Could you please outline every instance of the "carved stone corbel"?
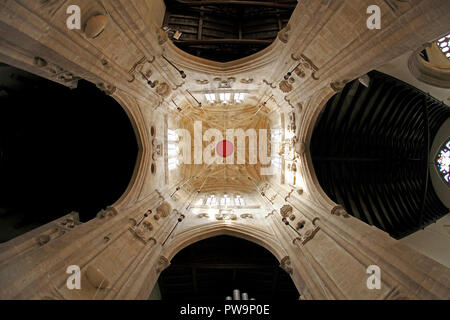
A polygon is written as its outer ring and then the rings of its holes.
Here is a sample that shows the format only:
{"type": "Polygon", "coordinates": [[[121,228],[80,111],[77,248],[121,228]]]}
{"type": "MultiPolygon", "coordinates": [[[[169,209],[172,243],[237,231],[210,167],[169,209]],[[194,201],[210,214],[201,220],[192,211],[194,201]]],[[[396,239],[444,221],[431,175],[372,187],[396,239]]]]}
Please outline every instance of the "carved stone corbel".
{"type": "Polygon", "coordinates": [[[156,267],[156,273],[158,274],[160,273],[168,267],[169,267],[170,263],[170,261],[165,257],[161,255],[158,260],[156,267]]]}
{"type": "Polygon", "coordinates": [[[110,95],[114,94],[117,89],[116,87],[108,83],[104,82],[99,82],[97,83],[96,84],[97,88],[104,92],[105,94],[110,95]]]}
{"type": "Polygon", "coordinates": [[[289,33],[291,29],[290,25],[288,24],[287,23],[286,27],[279,31],[277,36],[280,41],[284,43],[287,43],[289,38],[289,33]]]}
{"type": "Polygon", "coordinates": [[[345,218],[349,217],[349,215],[343,207],[339,205],[336,206],[332,208],[331,213],[332,215],[341,216],[345,218]]]}
{"type": "Polygon", "coordinates": [[[290,275],[294,274],[293,273],[293,269],[291,263],[290,257],[289,256],[285,256],[280,262],[280,267],[284,270],[290,275]]]}
{"type": "Polygon", "coordinates": [[[340,81],[336,81],[331,83],[330,85],[333,90],[337,93],[342,91],[347,83],[348,83],[348,80],[344,80],[340,81]]]}
{"type": "Polygon", "coordinates": [[[96,217],[100,219],[108,218],[116,216],[118,213],[117,209],[116,209],[113,207],[107,207],[106,209],[102,209],[97,215],[96,217]]]}

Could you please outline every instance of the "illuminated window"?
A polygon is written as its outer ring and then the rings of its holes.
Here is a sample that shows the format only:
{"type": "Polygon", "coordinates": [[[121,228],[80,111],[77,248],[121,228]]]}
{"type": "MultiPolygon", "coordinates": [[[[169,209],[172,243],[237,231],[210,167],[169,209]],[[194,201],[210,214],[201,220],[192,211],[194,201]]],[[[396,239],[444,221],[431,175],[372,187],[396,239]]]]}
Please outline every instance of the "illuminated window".
{"type": "Polygon", "coordinates": [[[216,203],[216,196],[214,195],[210,195],[206,200],[205,205],[210,206],[214,206],[216,203]]]}
{"type": "Polygon", "coordinates": [[[271,137],[272,141],[276,142],[280,142],[281,140],[282,133],[281,129],[272,129],[271,132],[271,137]]]}
{"type": "Polygon", "coordinates": [[[206,98],[208,102],[212,103],[216,101],[216,95],[213,93],[207,93],[209,94],[205,94],[205,98],[206,98]]]}
{"type": "Polygon", "coordinates": [[[224,103],[226,103],[230,101],[231,97],[231,93],[220,93],[219,96],[220,101],[224,103]]]}
{"type": "Polygon", "coordinates": [[[168,141],[178,141],[179,137],[174,130],[172,130],[168,129],[168,141]]]}
{"type": "Polygon", "coordinates": [[[180,149],[179,149],[178,145],[169,143],[168,146],[168,156],[171,157],[177,157],[179,153],[180,149]]]}
{"type": "Polygon", "coordinates": [[[272,157],[271,163],[272,165],[273,166],[277,168],[281,168],[282,162],[281,157],[277,156],[279,157],[272,157]]]}
{"type": "Polygon", "coordinates": [[[220,205],[223,206],[227,206],[231,205],[231,198],[227,195],[226,194],[221,198],[220,203],[220,205]]]}
{"type": "Polygon", "coordinates": [[[245,204],[244,199],[239,195],[237,195],[234,200],[235,200],[235,205],[238,206],[244,206],[245,204]]]}
{"type": "Polygon", "coordinates": [[[436,158],[436,162],[437,168],[441,177],[446,184],[450,187],[450,139],[448,139],[446,143],[442,145],[442,146],[436,158]]]}
{"type": "Polygon", "coordinates": [[[442,38],[437,41],[437,45],[445,56],[450,60],[450,34],[442,38]]]}
{"type": "Polygon", "coordinates": [[[176,158],[170,158],[168,161],[168,166],[169,170],[171,170],[176,169],[179,163],[178,159],[176,158]]]}
{"type": "Polygon", "coordinates": [[[239,103],[243,101],[244,99],[244,93],[235,93],[234,96],[234,100],[239,103]]]}

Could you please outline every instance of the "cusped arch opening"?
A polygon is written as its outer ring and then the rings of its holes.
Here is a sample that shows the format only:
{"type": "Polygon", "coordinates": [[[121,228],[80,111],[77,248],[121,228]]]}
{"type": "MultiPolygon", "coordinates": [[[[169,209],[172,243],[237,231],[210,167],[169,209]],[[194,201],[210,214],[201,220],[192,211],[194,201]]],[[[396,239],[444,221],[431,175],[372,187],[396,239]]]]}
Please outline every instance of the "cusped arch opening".
{"type": "Polygon", "coordinates": [[[233,296],[233,290],[238,289],[241,294],[247,293],[249,299],[253,298],[257,300],[296,300],[300,296],[289,274],[280,268],[278,259],[267,249],[251,241],[239,237],[221,234],[199,240],[184,247],[171,260],[171,264],[160,276],[158,284],[162,300],[171,300],[178,301],[186,299],[193,301],[222,301],[233,296]]]}

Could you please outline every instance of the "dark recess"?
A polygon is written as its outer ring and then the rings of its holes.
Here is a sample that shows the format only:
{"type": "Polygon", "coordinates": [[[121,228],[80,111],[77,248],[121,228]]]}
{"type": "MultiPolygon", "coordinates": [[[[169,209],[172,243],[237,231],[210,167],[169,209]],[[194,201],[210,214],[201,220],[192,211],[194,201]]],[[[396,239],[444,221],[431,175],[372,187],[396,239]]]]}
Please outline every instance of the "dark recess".
{"type": "Polygon", "coordinates": [[[210,301],[224,301],[226,296],[232,296],[233,289],[238,289],[249,294],[249,297],[259,300],[281,300],[286,301],[299,299],[299,294],[289,274],[279,267],[279,261],[265,248],[243,239],[227,236],[218,236],[197,242],[183,249],[173,258],[169,267],[163,271],[158,281],[163,300],[199,302],[210,301]]]}
{"type": "Polygon", "coordinates": [[[0,65],[0,242],[3,242],[74,211],[79,212],[81,221],[85,222],[93,218],[101,209],[113,204],[125,191],[131,179],[136,162],[138,148],[133,128],[127,115],[120,105],[111,97],[106,95],[89,82],[79,81],[78,88],[72,90],[63,86],[6,65],[0,65]]]}
{"type": "Polygon", "coordinates": [[[448,213],[448,209],[444,206],[435,193],[428,174],[429,164],[428,159],[432,142],[440,127],[450,115],[450,108],[419,90],[401,81],[376,71],[369,73],[372,81],[368,89],[356,80],[347,84],[342,92],[335,95],[327,104],[317,121],[312,137],[310,149],[316,175],[322,188],[332,200],[345,207],[350,214],[389,233],[393,237],[399,239],[425,227],[448,213]]]}

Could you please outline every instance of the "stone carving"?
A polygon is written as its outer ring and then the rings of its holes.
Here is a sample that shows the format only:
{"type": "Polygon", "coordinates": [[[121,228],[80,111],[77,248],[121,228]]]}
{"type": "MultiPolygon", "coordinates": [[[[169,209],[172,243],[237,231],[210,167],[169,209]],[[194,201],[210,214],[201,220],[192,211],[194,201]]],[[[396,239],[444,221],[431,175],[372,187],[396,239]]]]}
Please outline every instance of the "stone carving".
{"type": "Polygon", "coordinates": [[[304,220],[299,221],[296,225],[296,230],[298,230],[303,229],[306,223],[306,221],[304,220]]]}
{"type": "Polygon", "coordinates": [[[163,45],[169,38],[167,33],[162,30],[158,28],[157,31],[157,35],[158,43],[159,45],[163,45]]]}
{"type": "Polygon", "coordinates": [[[318,226],[315,227],[306,231],[302,238],[302,245],[304,245],[311,240],[320,229],[320,227],[318,226]]]}
{"type": "Polygon", "coordinates": [[[296,75],[300,78],[305,78],[306,74],[305,70],[300,66],[298,67],[297,67],[294,71],[296,75]]]}
{"type": "Polygon", "coordinates": [[[296,217],[294,214],[291,214],[289,217],[290,220],[293,221],[297,218],[296,217]]]}
{"type": "Polygon", "coordinates": [[[287,93],[291,91],[292,91],[293,87],[292,84],[291,84],[287,81],[286,80],[282,80],[279,85],[279,88],[282,92],[287,93]]]}
{"type": "Polygon", "coordinates": [[[35,66],[39,68],[46,73],[48,77],[71,88],[76,88],[78,83],[81,78],[76,76],[72,73],[55,64],[49,62],[43,58],[39,57],[35,57],[33,62],[35,66]]]}
{"type": "Polygon", "coordinates": [[[48,64],[46,60],[40,57],[35,57],[34,60],[34,65],[35,65],[40,68],[46,67],[48,64]]]}
{"type": "Polygon", "coordinates": [[[97,88],[98,88],[105,93],[105,94],[110,95],[114,94],[117,88],[114,86],[108,83],[104,82],[100,82],[96,84],[97,88]]]}
{"type": "Polygon", "coordinates": [[[155,57],[151,57],[153,58],[151,60],[147,59],[148,58],[144,56],[144,57],[137,61],[133,66],[128,72],[130,75],[130,80],[127,81],[130,82],[130,83],[134,81],[136,77],[136,73],[142,74],[141,75],[142,79],[146,81],[150,78],[153,72],[149,67],[145,68],[145,64],[150,64],[154,61],[155,57]]]}
{"type": "Polygon", "coordinates": [[[164,270],[170,265],[170,261],[165,257],[161,255],[158,260],[156,267],[156,273],[158,274],[162,272],[164,270]]]}
{"type": "Polygon", "coordinates": [[[219,89],[225,88],[223,89],[228,89],[232,88],[233,85],[236,80],[237,79],[233,77],[229,77],[226,79],[224,79],[217,77],[213,79],[215,80],[214,81],[219,83],[218,86],[219,89]]]}
{"type": "Polygon", "coordinates": [[[245,214],[241,214],[240,217],[243,219],[253,219],[253,214],[247,213],[243,213],[245,214]]]}
{"type": "Polygon", "coordinates": [[[269,83],[267,80],[263,79],[263,83],[264,83],[269,86],[273,89],[277,88],[275,87],[277,86],[272,83],[269,83]]]}
{"type": "Polygon", "coordinates": [[[162,97],[166,97],[171,93],[171,89],[169,85],[166,83],[164,82],[160,84],[156,87],[156,93],[162,97]]]}
{"type": "Polygon", "coordinates": [[[156,239],[152,237],[153,226],[149,220],[145,219],[143,220],[141,224],[138,225],[134,219],[130,219],[130,225],[129,229],[132,234],[141,241],[145,244],[150,243],[148,242],[153,241],[156,245],[156,239]]]}
{"type": "Polygon", "coordinates": [[[280,210],[280,214],[285,218],[289,216],[289,215],[293,213],[293,207],[291,205],[285,204],[287,205],[283,205],[280,210]]]}
{"type": "Polygon", "coordinates": [[[290,25],[288,23],[287,26],[280,31],[279,30],[278,37],[278,38],[281,42],[286,43],[288,42],[289,37],[289,33],[291,29],[290,25]]]}
{"type": "Polygon", "coordinates": [[[320,218],[316,217],[312,220],[312,224],[315,226],[318,226],[318,222],[320,221],[320,218]]]}
{"type": "Polygon", "coordinates": [[[305,192],[304,191],[302,188],[299,188],[297,191],[298,194],[301,195],[305,192]]]}
{"type": "Polygon", "coordinates": [[[306,146],[304,142],[299,141],[298,137],[295,141],[295,152],[300,155],[302,155],[304,154],[306,150],[306,146]]]}
{"type": "Polygon", "coordinates": [[[285,256],[280,262],[280,267],[284,270],[290,275],[294,274],[293,273],[293,269],[291,263],[290,257],[289,256],[285,256]]]}
{"type": "Polygon", "coordinates": [[[347,80],[344,80],[340,81],[336,81],[330,84],[331,87],[335,92],[339,92],[343,90],[345,86],[348,81],[347,80]]]}
{"type": "Polygon", "coordinates": [[[246,79],[241,79],[240,82],[244,84],[249,84],[253,83],[254,79],[250,78],[246,79]]]}
{"type": "Polygon", "coordinates": [[[98,213],[96,217],[100,219],[108,218],[116,216],[118,213],[118,212],[115,208],[111,207],[107,207],[107,208],[103,210],[103,209],[98,213]]]}
{"type": "Polygon", "coordinates": [[[85,273],[88,280],[95,288],[100,289],[104,289],[108,287],[110,282],[100,269],[91,265],[89,266],[88,266],[85,273]]]}
{"type": "Polygon", "coordinates": [[[342,206],[338,205],[339,206],[335,206],[331,211],[332,216],[333,215],[345,217],[345,218],[349,217],[348,213],[346,211],[342,206]]]}
{"type": "Polygon", "coordinates": [[[290,112],[289,115],[289,119],[288,130],[294,133],[295,133],[297,128],[296,125],[296,116],[295,112],[290,112]]]}
{"type": "Polygon", "coordinates": [[[154,138],[152,141],[152,147],[153,145],[152,154],[152,159],[155,161],[163,156],[163,147],[162,143],[158,138],[154,138]]]}
{"type": "Polygon", "coordinates": [[[297,109],[299,113],[302,113],[303,109],[303,105],[301,103],[297,103],[297,109]]]}
{"type": "Polygon", "coordinates": [[[69,216],[61,221],[60,222],[60,227],[62,227],[67,230],[70,230],[81,224],[81,223],[79,220],[79,218],[78,213],[74,212],[72,212],[69,216]]]}
{"type": "Polygon", "coordinates": [[[277,213],[276,210],[272,210],[272,211],[268,213],[265,217],[266,218],[267,218],[272,215],[275,215],[277,213]]]}
{"type": "Polygon", "coordinates": [[[196,216],[201,219],[202,218],[209,218],[209,214],[207,213],[200,213],[196,216]]]}
{"type": "Polygon", "coordinates": [[[226,220],[237,220],[237,215],[232,212],[227,213],[223,213],[221,212],[215,215],[216,219],[217,220],[221,221],[226,220]]]}
{"type": "Polygon", "coordinates": [[[316,76],[316,74],[319,70],[315,65],[309,58],[302,54],[298,55],[292,53],[291,58],[295,61],[299,61],[299,65],[298,66],[294,71],[294,72],[298,77],[303,78],[308,74],[306,73],[310,73],[312,78],[316,80],[320,79],[316,76]]]}
{"type": "Polygon", "coordinates": [[[291,195],[294,191],[294,189],[291,189],[291,190],[284,199],[285,199],[286,203],[287,202],[291,195]]]}
{"type": "Polygon", "coordinates": [[[196,83],[202,85],[210,84],[209,83],[209,81],[205,79],[206,80],[196,80],[196,83]]]}
{"type": "Polygon", "coordinates": [[[156,210],[157,214],[164,218],[168,216],[169,216],[170,212],[171,212],[172,208],[170,204],[164,201],[160,206],[158,206],[156,210]]]}
{"type": "Polygon", "coordinates": [[[36,242],[41,246],[45,245],[47,243],[51,240],[51,237],[48,235],[47,234],[43,234],[36,238],[36,242]]]}
{"type": "Polygon", "coordinates": [[[84,31],[86,36],[93,39],[97,37],[103,32],[106,27],[108,21],[108,17],[104,15],[99,14],[92,17],[87,20],[84,31]]]}

